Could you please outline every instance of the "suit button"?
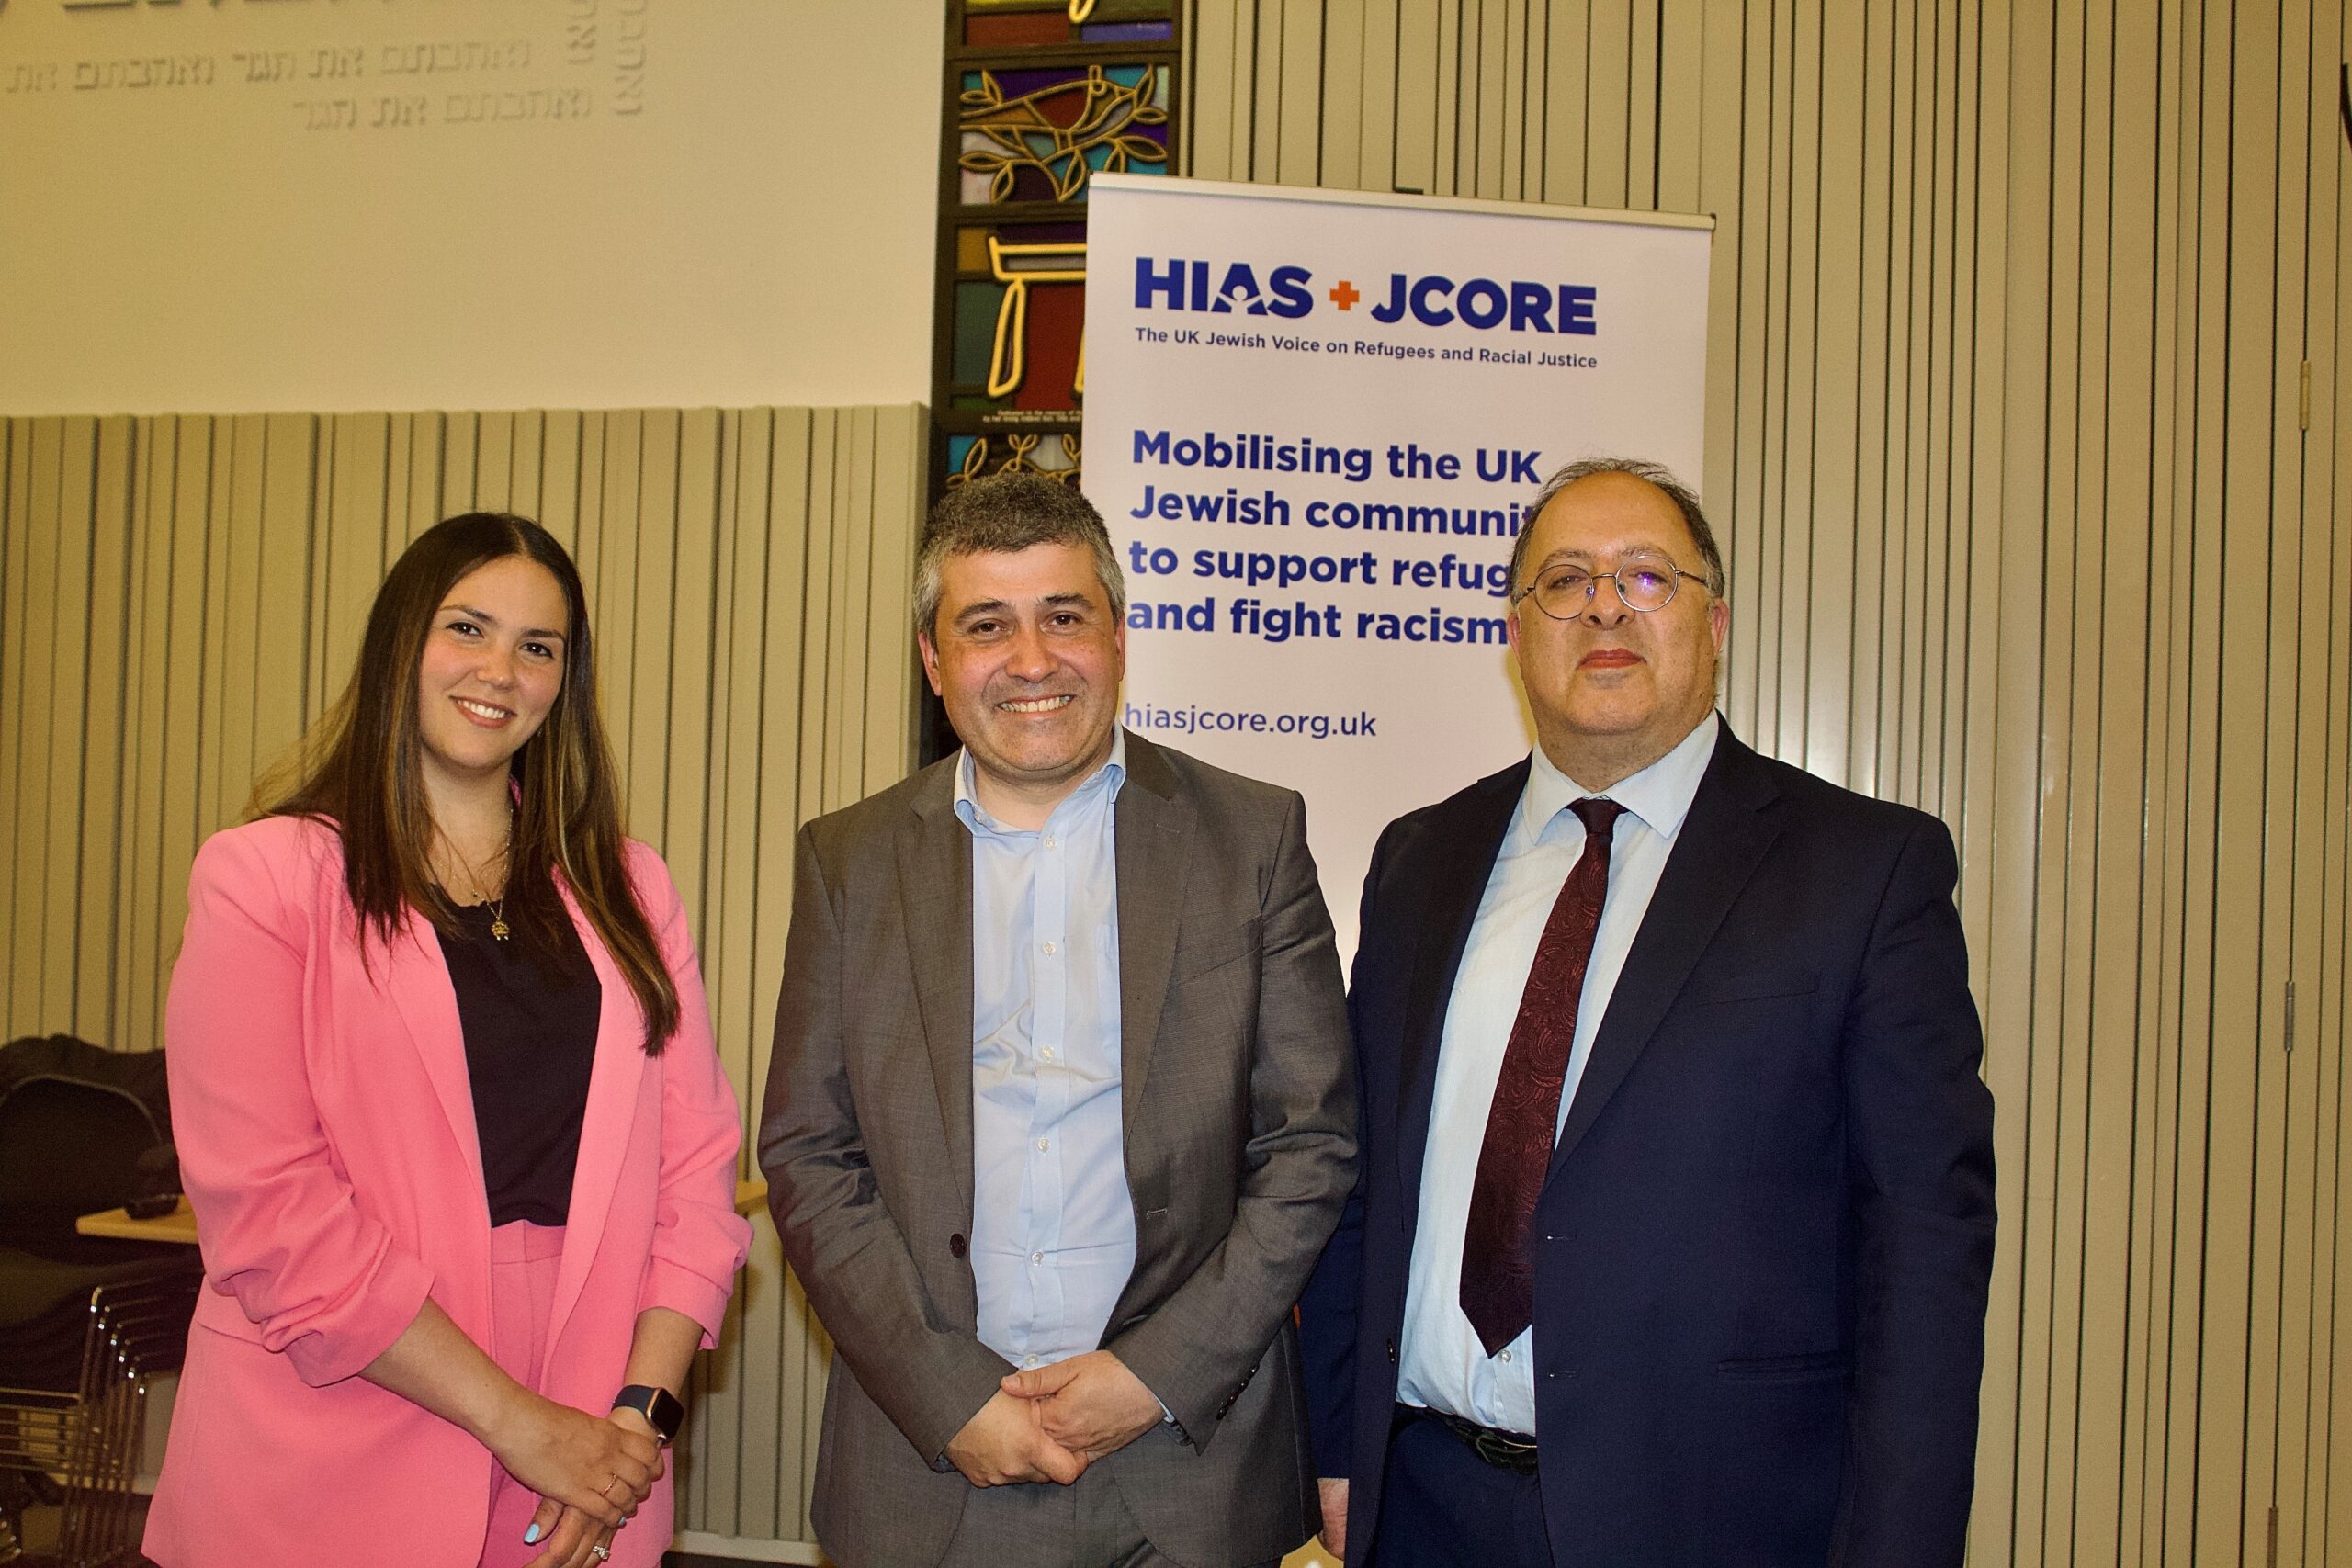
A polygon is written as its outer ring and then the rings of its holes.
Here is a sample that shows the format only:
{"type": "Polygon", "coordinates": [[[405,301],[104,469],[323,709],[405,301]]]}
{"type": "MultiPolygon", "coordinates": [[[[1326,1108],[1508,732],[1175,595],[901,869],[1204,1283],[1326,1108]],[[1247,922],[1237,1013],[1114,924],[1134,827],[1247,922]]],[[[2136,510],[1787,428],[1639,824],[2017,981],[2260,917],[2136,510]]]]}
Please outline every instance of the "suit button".
{"type": "Polygon", "coordinates": [[[967,1256],[967,1243],[965,1235],[959,1233],[951,1235],[948,1241],[948,1249],[953,1257],[960,1259],[967,1256]]]}
{"type": "Polygon", "coordinates": [[[1398,1358],[1397,1344],[1392,1339],[1385,1342],[1385,1347],[1387,1361],[1392,1365],[1396,1365],[1398,1358]]]}

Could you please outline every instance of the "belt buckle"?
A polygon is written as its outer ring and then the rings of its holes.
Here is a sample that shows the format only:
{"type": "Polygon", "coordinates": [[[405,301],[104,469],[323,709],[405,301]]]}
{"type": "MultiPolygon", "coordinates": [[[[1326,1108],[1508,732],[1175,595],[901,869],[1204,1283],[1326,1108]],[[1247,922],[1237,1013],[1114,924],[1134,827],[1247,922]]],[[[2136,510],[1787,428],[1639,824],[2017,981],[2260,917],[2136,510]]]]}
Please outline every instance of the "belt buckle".
{"type": "Polygon", "coordinates": [[[1514,1441],[1493,1429],[1476,1428],[1472,1446],[1483,1461],[1499,1468],[1516,1471],[1532,1471],[1536,1462],[1537,1444],[1514,1441]]]}

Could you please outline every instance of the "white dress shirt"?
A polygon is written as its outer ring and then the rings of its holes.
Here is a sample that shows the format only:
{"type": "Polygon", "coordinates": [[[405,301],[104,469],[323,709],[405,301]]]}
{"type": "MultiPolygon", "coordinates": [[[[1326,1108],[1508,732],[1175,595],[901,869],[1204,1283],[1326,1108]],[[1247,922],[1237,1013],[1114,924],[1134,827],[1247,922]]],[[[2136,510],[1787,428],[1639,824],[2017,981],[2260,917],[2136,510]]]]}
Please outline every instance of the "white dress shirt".
{"type": "Polygon", "coordinates": [[[1555,1127],[1564,1122],[1620,973],[1716,744],[1718,723],[1713,714],[1664,757],[1606,791],[1589,791],[1566,777],[1537,748],[1521,801],[1506,831],[1470,931],[1448,1006],[1437,1066],[1400,1350],[1398,1399],[1503,1430],[1536,1432],[1532,1325],[1491,1359],[1460,1307],[1462,1253],[1479,1154],[1504,1055],[1544,928],[1567,874],[1583,852],[1587,831],[1569,804],[1600,794],[1625,808],[1613,828],[1607,892],[1581,994],[1555,1127]]]}
{"type": "Polygon", "coordinates": [[[1124,731],[1115,731],[1112,757],[1055,807],[1040,829],[1015,829],[995,820],[978,803],[968,750],[958,763],[954,807],[971,835],[973,862],[973,1134],[975,1200],[969,1247],[980,1341],[1019,1368],[1048,1364],[1096,1348],[1136,1258],[1136,1228],[1124,1159],[1114,806],[1125,775],[1124,731]]]}

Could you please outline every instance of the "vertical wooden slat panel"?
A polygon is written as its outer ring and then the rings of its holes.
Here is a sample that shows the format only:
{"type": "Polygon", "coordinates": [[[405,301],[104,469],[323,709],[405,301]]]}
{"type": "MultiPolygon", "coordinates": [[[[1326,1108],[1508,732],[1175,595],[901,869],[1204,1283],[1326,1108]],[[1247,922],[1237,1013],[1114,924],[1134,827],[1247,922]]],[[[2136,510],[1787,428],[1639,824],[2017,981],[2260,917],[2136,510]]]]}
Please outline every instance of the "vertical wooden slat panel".
{"type": "Polygon", "coordinates": [[[256,577],[255,678],[253,690],[252,762],[245,786],[249,792],[253,775],[274,765],[292,748],[304,729],[310,610],[307,595],[312,579],[310,554],[314,536],[316,417],[305,414],[271,415],[266,425],[266,459],[260,499],[258,568],[256,577]]]}
{"type": "MultiPolygon", "coordinates": [[[[21,857],[18,846],[26,834],[21,790],[26,762],[23,726],[28,637],[25,608],[29,599],[28,572],[30,542],[34,533],[30,511],[31,421],[15,418],[0,422],[0,912],[12,934],[22,932],[24,917],[17,903],[16,874],[21,857]]],[[[0,936],[0,961],[6,961],[11,978],[17,971],[13,935],[0,936]]],[[[14,1034],[18,1027],[16,1011],[0,997],[0,1025],[14,1034]]]]}
{"type": "Polygon", "coordinates": [[[1589,144],[1587,85],[1591,0],[1548,0],[1541,70],[1548,88],[1541,144],[1542,199],[1556,204],[1585,205],[1591,199],[1587,164],[1589,144]]]}
{"type": "MultiPolygon", "coordinates": [[[[1852,319],[1853,358],[1850,506],[1853,516],[1850,606],[1842,647],[1825,647],[1817,637],[1814,661],[1847,671],[1849,682],[1842,713],[1815,721],[1816,735],[1831,728],[1845,737],[1835,776],[1864,794],[1877,794],[1887,583],[1900,578],[1887,567],[1894,344],[1890,326],[1894,170],[1897,168],[1893,17],[1868,13],[1852,22],[1851,60],[1828,67],[1827,79],[1834,87],[1845,70],[1854,76],[1854,133],[1860,144],[1854,164],[1851,280],[1858,304],[1852,319]]],[[[1842,450],[1836,437],[1825,434],[1821,445],[1833,455],[1842,450]]]]}
{"type": "MultiPolygon", "coordinates": [[[[669,780],[662,840],[673,878],[688,910],[700,911],[709,866],[707,773],[712,746],[714,649],[721,631],[713,615],[718,542],[720,416],[715,408],[685,412],[678,422],[673,527],[676,537],[669,648],[664,669],[669,702],[664,746],[669,780]]],[[[697,923],[697,935],[707,939],[707,926],[697,923]]]]}
{"type": "Polygon", "coordinates": [[[1631,0],[1592,0],[1588,12],[1586,90],[1584,107],[1585,161],[1585,204],[1619,209],[1628,206],[1631,160],[1633,86],[1630,74],[1634,28],[1631,0]]]}
{"type": "Polygon", "coordinates": [[[1363,51],[1358,79],[1362,106],[1357,132],[1360,162],[1353,183],[1356,188],[1389,192],[1400,183],[1397,172],[1398,143],[1397,135],[1401,64],[1398,49],[1402,0],[1374,0],[1363,8],[1363,51]]]}
{"type": "Polygon", "coordinates": [[[436,521],[477,508],[482,416],[471,412],[454,412],[441,414],[439,460],[429,502],[420,509],[413,505],[411,515],[414,533],[436,521]]]}
{"type": "Polygon", "coordinates": [[[1300,0],[1286,0],[1280,12],[1280,73],[1274,107],[1279,116],[1278,144],[1272,176],[1283,184],[1314,186],[1321,179],[1323,99],[1327,73],[1324,33],[1327,23],[1326,6],[1300,0]]]}
{"type": "Polygon", "coordinates": [[[1849,720],[1854,678],[1849,656],[1860,598],[1856,578],[1859,430],[1862,321],[1854,307],[1862,291],[1864,94],[1867,30],[1863,15],[1833,9],[1822,24],[1812,58],[1818,127],[1814,151],[1814,246],[1800,265],[1807,305],[1793,331],[1816,347],[1800,361],[1817,367],[1790,391],[1792,414],[1804,420],[1803,465],[1809,476],[1802,497],[1791,495],[1792,512],[1821,523],[1810,532],[1804,570],[1805,610],[1788,628],[1791,638],[1803,640],[1804,767],[1836,783],[1848,784],[1849,720]]]}
{"type": "Polygon", "coordinates": [[[2077,853],[2069,979],[2075,998],[2064,1027],[2081,1056],[2082,1109],[2075,1162],[2079,1300],[2073,1463],[2074,1512],[2061,1551],[2067,1560],[2119,1561],[2119,1521],[2127,1506],[2126,1366],[2133,1098],[2136,1073],[2134,1010],[2142,828],[2133,788],[2143,718],[2146,543],[2141,531],[2106,528],[2116,474],[2106,462],[2120,402],[2136,413],[2145,405],[2146,365],[2125,368],[2145,347],[2142,332],[2115,332],[2119,300],[2132,299],[2132,279],[2119,276],[2111,235],[2119,221],[2115,79],[2119,52],[2111,15],[2086,16],[2082,44],[2081,333],[2075,523],[2080,686],[2075,720],[2077,816],[2087,841],[2077,853]]]}
{"type": "Polygon", "coordinates": [[[826,787],[831,764],[830,749],[837,740],[828,721],[828,694],[833,679],[831,667],[837,653],[832,617],[833,597],[829,589],[834,576],[837,547],[834,501],[845,412],[813,411],[808,443],[806,497],[808,518],[805,567],[798,592],[804,615],[801,626],[800,693],[797,749],[794,755],[801,809],[810,818],[833,807],[826,787]]]}
{"type": "Polygon", "coordinates": [[[48,775],[39,874],[45,885],[41,897],[40,970],[19,978],[35,987],[39,1015],[74,1021],[82,892],[79,883],[80,840],[83,825],[83,742],[86,709],[91,588],[91,528],[97,434],[96,419],[77,417],[63,421],[51,525],[55,539],[50,691],[37,753],[48,775]]]}
{"type": "Polygon", "coordinates": [[[18,814],[7,905],[13,981],[1,999],[10,1037],[35,1032],[43,1010],[40,978],[47,967],[48,888],[46,848],[51,836],[51,755],[59,609],[57,585],[62,537],[60,492],[68,422],[55,417],[29,421],[26,547],[23,552],[23,596],[17,616],[23,628],[11,707],[16,718],[11,743],[18,757],[15,795],[18,814]]]}
{"type": "Polygon", "coordinates": [[[160,989],[154,937],[163,895],[156,874],[161,812],[161,653],[165,645],[165,584],[168,570],[169,510],[175,447],[172,420],[152,417],[136,420],[127,590],[129,611],[124,653],[123,797],[118,907],[113,951],[114,971],[113,1043],[119,1049],[146,1050],[161,1046],[156,1003],[160,989]]]}
{"type": "Polygon", "coordinates": [[[2299,863],[2312,873],[2313,919],[2297,931],[2299,995],[2311,995],[2308,1043],[2314,1072],[2312,1348],[2302,1471],[2301,1529],[2282,1537],[2286,1551],[2300,1545],[2305,1562],[2336,1562],[2352,1555],[2352,1445],[2335,1418],[2352,1296],[2344,1287],[2345,1172],[2345,1047],[2352,1028],[2345,956],[2352,947],[2352,874],[2347,874],[2347,829],[2352,822],[2352,723],[2339,696],[2352,686],[2352,534],[2342,522],[2352,509],[2352,433],[2346,433],[2343,391],[2352,385],[2352,333],[2344,330],[2352,278],[2347,278],[2346,161],[2338,127],[2326,119],[2328,63],[2346,59],[2352,24],[2341,6],[2314,5],[2309,10],[2308,79],[2299,86],[2316,105],[2300,159],[2309,202],[2305,229],[2305,331],[2301,349],[2311,368],[2311,406],[2302,434],[2300,507],[2308,531],[2303,554],[2307,614],[2306,668],[2312,671],[2304,726],[2311,741],[2298,772],[2318,786],[2308,830],[2299,814],[2299,863]],[[2326,693],[2324,716],[2311,711],[2326,693]]]}
{"type": "MultiPolygon", "coordinates": [[[[817,811],[814,789],[808,788],[806,758],[814,742],[806,694],[810,658],[821,666],[821,642],[812,644],[808,626],[811,592],[816,477],[811,463],[826,417],[804,410],[774,415],[762,539],[759,610],[748,622],[763,627],[758,766],[763,783],[755,845],[754,924],[750,945],[752,996],[765,1010],[780,987],[794,874],[795,834],[817,811]]],[[[770,1509],[777,1533],[808,1539],[808,1479],[813,1469],[816,1432],[806,1404],[790,1397],[794,1382],[805,1379],[808,1360],[804,1301],[794,1298],[778,1255],[766,1251],[747,1299],[746,1335],[773,1335],[780,1374],[775,1400],[747,1404],[746,1416],[769,1414],[778,1477],[794,1478],[789,1493],[775,1498],[770,1509]]],[[[764,1083],[773,1035],[760,1028],[751,1039],[751,1083],[764,1083]]]]}
{"type": "Polygon", "coordinates": [[[78,751],[78,819],[69,849],[76,860],[74,881],[78,897],[75,987],[70,1012],[75,1034],[115,1049],[136,1048],[119,1034],[114,979],[122,881],[121,846],[127,795],[124,713],[129,674],[125,658],[131,563],[135,430],[129,417],[116,416],[97,423],[89,532],[88,615],[83,662],[86,674],[78,751]]]}
{"type": "MultiPolygon", "coordinates": [[[[475,416],[477,435],[474,482],[471,494],[464,500],[464,506],[491,511],[514,511],[514,446],[516,414],[502,412],[486,412],[475,416]]],[[[454,513],[461,508],[454,504],[447,509],[454,513]]]]}
{"type": "Polygon", "coordinates": [[[576,546],[581,499],[582,415],[575,411],[548,411],[539,420],[538,486],[531,513],[578,558],[576,546]]]}
{"type": "Polygon", "coordinates": [[[1352,5],[1326,8],[1321,17],[1322,43],[1318,57],[1320,93],[1311,95],[1318,116],[1315,129],[1316,145],[1313,173],[1300,183],[1342,189],[1363,188],[1363,172],[1368,166],[1364,121],[1367,109],[1365,71],[1369,58],[1365,41],[1374,6],[1352,5]]]}
{"type": "Polygon", "coordinates": [[[185,415],[177,423],[176,487],[172,506],[166,618],[168,633],[162,721],[164,829],[161,835],[159,881],[168,913],[160,920],[154,963],[159,975],[166,975],[176,955],[184,919],[187,882],[198,841],[215,827],[203,804],[204,750],[210,740],[204,722],[208,619],[213,602],[207,594],[216,468],[226,461],[228,421],[185,415]]]}
{"type": "Polygon", "coordinates": [[[926,430],[920,408],[889,408],[876,412],[874,466],[867,512],[872,557],[866,631],[866,675],[859,705],[864,720],[860,793],[877,791],[907,774],[917,759],[912,710],[903,698],[919,679],[913,649],[911,615],[914,531],[888,525],[888,520],[920,515],[926,430]]]}
{"type": "Polygon", "coordinates": [[[644,545],[638,527],[640,499],[639,473],[648,413],[618,410],[605,414],[601,502],[596,521],[596,572],[586,583],[595,604],[592,624],[607,629],[599,637],[599,674],[607,734],[615,755],[623,763],[631,821],[644,817],[639,780],[634,767],[636,645],[639,559],[644,545]]]}
{"type": "Polygon", "coordinates": [[[827,581],[831,599],[831,623],[836,630],[829,652],[828,678],[823,695],[826,728],[823,805],[830,811],[861,798],[865,762],[862,704],[869,651],[862,631],[873,595],[871,532],[864,524],[870,509],[874,479],[875,415],[872,410],[857,409],[838,415],[834,435],[836,457],[831,507],[833,557],[827,581]]]}
{"type": "Polygon", "coordinates": [[[1396,190],[1431,193],[1441,190],[1437,155],[1442,74],[1439,65],[1441,0],[1396,0],[1396,43],[1390,77],[1391,180],[1396,190]]]}
{"type": "Polygon", "coordinates": [[[663,849],[670,777],[667,756],[671,698],[667,679],[672,656],[679,520],[677,485],[681,421],[676,411],[656,410],[643,415],[632,514],[624,522],[634,547],[632,615],[618,626],[612,645],[630,648],[631,679],[610,689],[628,694],[626,740],[615,740],[628,780],[628,818],[634,832],[663,849]]]}
{"type": "MultiPolygon", "coordinates": [[[[719,615],[732,634],[717,641],[715,655],[725,660],[725,704],[714,711],[718,728],[714,762],[723,760],[723,815],[713,824],[726,852],[712,855],[713,929],[703,945],[721,1059],[732,1081],[747,1085],[746,1124],[747,1169],[763,1075],[754,1072],[755,1044],[764,1034],[773,1002],[759,990],[754,952],[759,928],[762,870],[762,761],[769,602],[767,562],[773,528],[769,486],[776,414],[754,409],[729,416],[726,502],[722,511],[719,615]]],[[[737,1496],[747,1492],[760,1499],[756,1528],[781,1534],[797,1533],[799,1522],[786,1526],[776,1504],[781,1469],[776,1413],[781,1382],[776,1245],[763,1221],[735,1309],[740,1361],[710,1415],[714,1434],[704,1440],[710,1483],[702,1517],[752,1534],[737,1496]]]]}

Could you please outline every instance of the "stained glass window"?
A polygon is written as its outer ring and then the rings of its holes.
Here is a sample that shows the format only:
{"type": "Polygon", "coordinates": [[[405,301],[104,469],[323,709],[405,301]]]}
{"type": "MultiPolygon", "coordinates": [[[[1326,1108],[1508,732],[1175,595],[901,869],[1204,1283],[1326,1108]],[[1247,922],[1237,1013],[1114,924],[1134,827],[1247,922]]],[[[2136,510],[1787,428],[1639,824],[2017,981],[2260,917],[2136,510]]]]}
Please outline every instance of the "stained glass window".
{"type": "MultiPolygon", "coordinates": [[[[948,0],[934,340],[931,498],[984,473],[1035,470],[1075,485],[1081,474],[1087,182],[1099,171],[1159,175],[1176,172],[1182,61],[1178,0],[948,0]]],[[[934,702],[924,716],[922,756],[931,761],[956,744],[934,702]]]]}
{"type": "Polygon", "coordinates": [[[1094,0],[1093,4],[1070,5],[1068,0],[967,0],[956,36],[969,48],[993,51],[1082,43],[1157,41],[1172,42],[1175,36],[1174,0],[1094,0]]]}
{"type": "Polygon", "coordinates": [[[1097,64],[1049,68],[965,71],[958,103],[961,135],[959,195],[964,205],[1083,201],[1086,176],[1098,171],[1164,174],[1167,164],[1169,66],[1145,63],[1097,64]]]}

